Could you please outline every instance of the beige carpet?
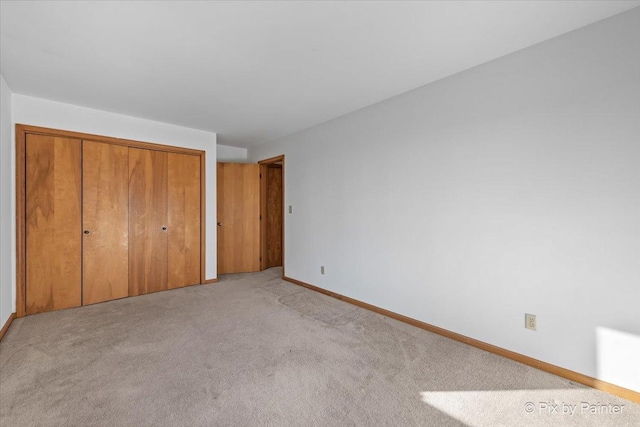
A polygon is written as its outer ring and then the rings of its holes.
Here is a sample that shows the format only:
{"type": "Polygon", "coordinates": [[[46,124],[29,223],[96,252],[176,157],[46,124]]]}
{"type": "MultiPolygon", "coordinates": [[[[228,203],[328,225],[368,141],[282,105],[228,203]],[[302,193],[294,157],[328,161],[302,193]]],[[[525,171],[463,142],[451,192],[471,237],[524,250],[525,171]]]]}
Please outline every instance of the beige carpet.
{"type": "Polygon", "coordinates": [[[280,269],[271,269],[261,273],[227,276],[216,284],[192,287],[69,310],[31,316],[15,321],[0,345],[0,425],[140,426],[279,425],[319,426],[382,425],[459,426],[589,425],[598,426],[640,426],[640,406],[402,323],[280,280],[280,269]],[[622,405],[618,414],[604,413],[614,408],[604,405],[622,405]],[[597,414],[590,413],[586,403],[596,405],[597,414]]]}

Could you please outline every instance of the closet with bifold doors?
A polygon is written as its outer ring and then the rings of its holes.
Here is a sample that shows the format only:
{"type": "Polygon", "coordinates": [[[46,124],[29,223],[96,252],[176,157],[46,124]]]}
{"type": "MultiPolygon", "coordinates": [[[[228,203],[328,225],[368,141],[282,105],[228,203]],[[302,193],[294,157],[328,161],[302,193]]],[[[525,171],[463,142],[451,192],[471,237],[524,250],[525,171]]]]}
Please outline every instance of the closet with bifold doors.
{"type": "Polygon", "coordinates": [[[189,149],[17,125],[17,175],[18,263],[17,312],[19,316],[85,305],[202,283],[204,276],[204,217],[204,152],[189,149]]]}

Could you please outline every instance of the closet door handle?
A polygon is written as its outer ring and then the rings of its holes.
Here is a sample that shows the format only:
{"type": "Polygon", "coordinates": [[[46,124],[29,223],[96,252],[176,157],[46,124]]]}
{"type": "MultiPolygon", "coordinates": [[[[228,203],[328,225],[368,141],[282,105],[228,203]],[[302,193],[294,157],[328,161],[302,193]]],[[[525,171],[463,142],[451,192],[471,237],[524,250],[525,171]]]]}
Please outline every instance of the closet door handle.
{"type": "Polygon", "coordinates": [[[166,231],[167,230],[167,226],[163,226],[162,229],[162,231],[166,231]]]}
{"type": "Polygon", "coordinates": [[[88,230],[84,230],[83,234],[84,233],[86,235],[90,234],[90,231],[88,230]]]}
{"type": "Polygon", "coordinates": [[[217,226],[219,227],[223,225],[222,224],[221,222],[217,222],[217,226]]]}

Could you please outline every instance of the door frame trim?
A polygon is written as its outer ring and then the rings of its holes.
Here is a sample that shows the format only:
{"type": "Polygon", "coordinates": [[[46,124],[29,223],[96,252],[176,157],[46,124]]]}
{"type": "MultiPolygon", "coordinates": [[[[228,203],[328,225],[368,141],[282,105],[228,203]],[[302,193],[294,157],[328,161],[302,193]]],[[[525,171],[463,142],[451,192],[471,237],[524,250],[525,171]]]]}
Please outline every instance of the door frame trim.
{"type": "MultiPolygon", "coordinates": [[[[282,163],[282,197],[283,201],[282,222],[282,257],[283,277],[285,277],[286,266],[285,247],[285,223],[286,219],[285,184],[286,169],[285,164],[285,155],[283,154],[262,160],[257,162],[261,167],[261,175],[265,172],[268,165],[274,164],[280,162],[282,163]]],[[[265,269],[266,261],[266,221],[261,221],[260,228],[260,252],[261,256],[260,267],[261,271],[265,269]]],[[[260,214],[262,218],[266,218],[266,189],[267,191],[266,174],[260,184],[260,214]]]]}
{"type": "Polygon", "coordinates": [[[201,169],[200,194],[200,283],[205,283],[206,243],[206,161],[204,151],[182,147],[111,137],[21,124],[15,124],[16,150],[16,317],[20,318],[26,316],[26,138],[27,134],[45,135],[71,138],[158,151],[199,156],[201,169]]]}

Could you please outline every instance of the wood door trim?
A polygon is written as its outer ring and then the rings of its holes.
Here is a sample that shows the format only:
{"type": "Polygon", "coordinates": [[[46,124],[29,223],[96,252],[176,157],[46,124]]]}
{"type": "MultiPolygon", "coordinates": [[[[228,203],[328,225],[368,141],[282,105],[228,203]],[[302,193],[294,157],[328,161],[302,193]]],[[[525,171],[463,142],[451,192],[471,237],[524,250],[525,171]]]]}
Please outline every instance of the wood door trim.
{"type": "MultiPolygon", "coordinates": [[[[286,212],[287,208],[285,197],[285,180],[286,171],[285,164],[285,156],[284,154],[258,161],[258,164],[266,166],[281,162],[282,172],[282,201],[283,205],[282,220],[282,256],[283,278],[286,276],[285,235],[286,212]]],[[[266,262],[266,242],[263,243],[263,229],[266,224],[266,221],[261,221],[260,228],[261,242],[260,246],[261,260],[261,270],[266,262]]],[[[264,218],[263,206],[266,206],[266,196],[266,186],[261,183],[260,188],[260,196],[261,200],[260,202],[261,214],[264,218]]],[[[266,175],[265,178],[265,185],[266,183],[266,175]]]]}
{"type": "Polygon", "coordinates": [[[201,244],[200,277],[201,282],[206,283],[206,269],[205,271],[206,263],[206,234],[205,230],[206,216],[206,185],[202,185],[206,182],[206,155],[203,151],[200,160],[200,164],[201,172],[200,176],[201,180],[200,197],[200,212],[201,216],[200,239],[201,244]]]}
{"type": "Polygon", "coordinates": [[[15,124],[16,150],[16,313],[16,317],[20,318],[26,316],[26,182],[26,134],[33,134],[63,136],[85,140],[108,143],[136,148],[140,148],[199,156],[201,168],[201,222],[200,226],[201,234],[201,263],[200,280],[204,283],[206,275],[205,261],[206,235],[206,214],[205,210],[206,202],[206,155],[205,151],[165,145],[110,137],[41,127],[21,124],[15,124]]]}
{"type": "Polygon", "coordinates": [[[18,135],[18,131],[30,134],[48,135],[55,136],[62,136],[72,138],[97,142],[103,142],[112,144],[158,151],[195,155],[200,155],[204,152],[199,150],[161,144],[104,136],[77,132],[33,126],[21,124],[16,124],[16,135],[18,135]]]}
{"type": "Polygon", "coordinates": [[[267,173],[268,165],[260,164],[260,269],[261,271],[266,269],[267,261],[267,232],[266,224],[267,196],[267,173]]]}
{"type": "Polygon", "coordinates": [[[3,338],[11,325],[13,321],[17,316],[16,317],[16,313],[11,313],[11,314],[0,331],[0,341],[3,338]]]}
{"type": "Polygon", "coordinates": [[[19,318],[24,317],[26,313],[26,138],[27,132],[22,129],[20,125],[16,125],[16,316],[19,318]]]}
{"type": "Polygon", "coordinates": [[[262,164],[267,165],[275,163],[282,161],[284,167],[284,163],[285,155],[278,155],[280,156],[275,156],[270,158],[259,161],[258,160],[258,164],[262,164]]]}
{"type": "Polygon", "coordinates": [[[629,389],[564,368],[518,353],[441,328],[367,303],[294,279],[284,276],[283,280],[329,296],[414,326],[480,349],[495,354],[572,381],[615,395],[633,402],[640,403],[640,393],[629,389]]]}

